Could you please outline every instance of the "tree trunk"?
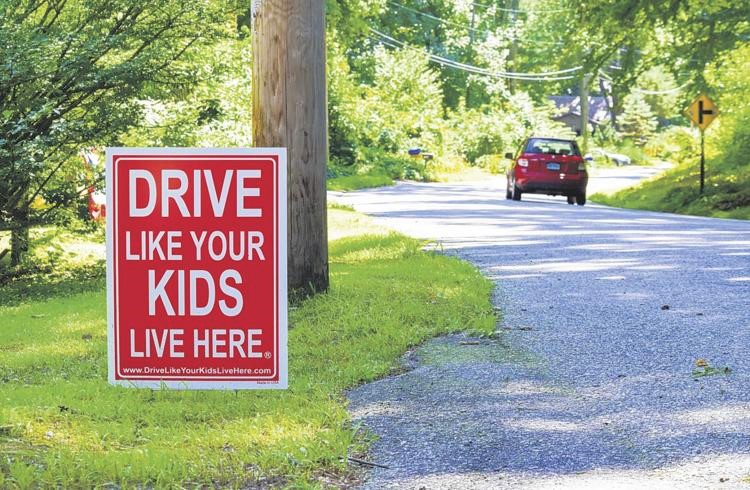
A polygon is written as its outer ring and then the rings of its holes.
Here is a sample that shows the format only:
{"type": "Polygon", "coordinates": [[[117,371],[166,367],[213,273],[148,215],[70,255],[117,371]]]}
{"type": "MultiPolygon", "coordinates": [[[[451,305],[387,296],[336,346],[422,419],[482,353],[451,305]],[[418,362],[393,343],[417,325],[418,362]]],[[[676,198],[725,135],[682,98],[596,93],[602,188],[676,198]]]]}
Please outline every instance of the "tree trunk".
{"type": "Polygon", "coordinates": [[[29,249],[29,238],[28,215],[28,210],[20,211],[13,217],[16,225],[11,231],[11,267],[19,266],[29,249]]]}
{"type": "Polygon", "coordinates": [[[612,96],[612,115],[611,119],[612,119],[613,128],[615,131],[619,131],[619,120],[617,114],[622,111],[622,98],[617,94],[613,87],[611,98],[612,96]]]}
{"type": "Polygon", "coordinates": [[[617,120],[614,104],[614,97],[612,87],[607,88],[603,77],[599,77],[599,84],[601,93],[604,98],[607,108],[609,112],[611,125],[613,130],[616,130],[617,120]]]}
{"type": "Polygon", "coordinates": [[[287,147],[288,162],[288,284],[291,291],[312,293],[326,291],[329,286],[327,237],[326,181],[327,159],[327,100],[325,66],[325,2],[318,0],[266,0],[261,2],[254,21],[253,48],[253,144],[257,147],[287,147]]]}

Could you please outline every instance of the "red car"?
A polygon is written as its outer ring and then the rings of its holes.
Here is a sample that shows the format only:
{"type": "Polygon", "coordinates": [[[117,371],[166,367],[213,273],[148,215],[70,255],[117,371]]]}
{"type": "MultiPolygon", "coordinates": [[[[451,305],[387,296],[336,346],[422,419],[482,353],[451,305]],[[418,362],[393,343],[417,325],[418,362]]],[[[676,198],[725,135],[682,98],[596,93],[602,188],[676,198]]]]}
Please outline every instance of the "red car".
{"type": "Polygon", "coordinates": [[[507,199],[520,200],[523,193],[534,193],[551,195],[555,196],[562,195],[566,196],[568,204],[584,205],[586,201],[586,188],[588,180],[588,175],[585,162],[575,141],[562,139],[533,137],[526,140],[515,158],[510,152],[504,156],[513,161],[506,172],[507,182],[507,188],[506,195],[507,199]]]}

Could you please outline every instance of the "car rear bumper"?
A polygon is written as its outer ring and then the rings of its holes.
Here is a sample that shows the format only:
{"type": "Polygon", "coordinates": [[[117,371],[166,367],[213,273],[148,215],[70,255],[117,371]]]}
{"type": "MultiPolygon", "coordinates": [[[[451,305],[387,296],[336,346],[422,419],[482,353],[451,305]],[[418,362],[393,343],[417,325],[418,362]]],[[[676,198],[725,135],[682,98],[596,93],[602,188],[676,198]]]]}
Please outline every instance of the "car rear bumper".
{"type": "Polygon", "coordinates": [[[562,194],[567,193],[574,193],[585,192],[589,175],[585,173],[570,174],[555,175],[555,178],[549,178],[547,175],[542,178],[531,175],[518,175],[516,178],[516,184],[522,192],[545,192],[562,194]]]}

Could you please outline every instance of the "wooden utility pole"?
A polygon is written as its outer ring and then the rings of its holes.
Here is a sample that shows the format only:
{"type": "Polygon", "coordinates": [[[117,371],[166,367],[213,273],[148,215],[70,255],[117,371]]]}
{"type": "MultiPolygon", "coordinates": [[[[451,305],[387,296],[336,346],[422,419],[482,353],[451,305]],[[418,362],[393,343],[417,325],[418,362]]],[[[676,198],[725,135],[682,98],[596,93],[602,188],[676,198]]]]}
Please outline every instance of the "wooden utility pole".
{"type": "Polygon", "coordinates": [[[288,162],[288,286],[291,291],[314,293],[327,290],[329,284],[327,238],[326,194],[327,144],[327,116],[325,28],[325,2],[321,0],[254,0],[253,47],[253,142],[256,147],[286,147],[288,162]]]}
{"type": "Polygon", "coordinates": [[[589,87],[591,78],[591,74],[585,74],[582,79],[581,83],[580,96],[581,118],[581,128],[582,146],[581,150],[585,155],[588,151],[589,137],[589,87]]]}

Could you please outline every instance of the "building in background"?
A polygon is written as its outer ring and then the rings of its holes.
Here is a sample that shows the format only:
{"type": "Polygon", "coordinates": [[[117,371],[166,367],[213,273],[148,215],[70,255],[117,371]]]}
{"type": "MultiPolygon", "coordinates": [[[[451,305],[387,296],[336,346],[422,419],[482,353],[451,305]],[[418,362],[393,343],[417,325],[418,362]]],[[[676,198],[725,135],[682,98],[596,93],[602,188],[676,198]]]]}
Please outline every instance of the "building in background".
{"type": "MultiPolygon", "coordinates": [[[[550,96],[549,99],[555,103],[557,110],[557,115],[552,119],[562,122],[568,126],[577,136],[581,136],[581,100],[579,96],[550,96]]],[[[599,125],[611,121],[610,106],[605,98],[600,96],[591,96],[589,99],[589,127],[592,135],[595,133],[599,125]]]]}

